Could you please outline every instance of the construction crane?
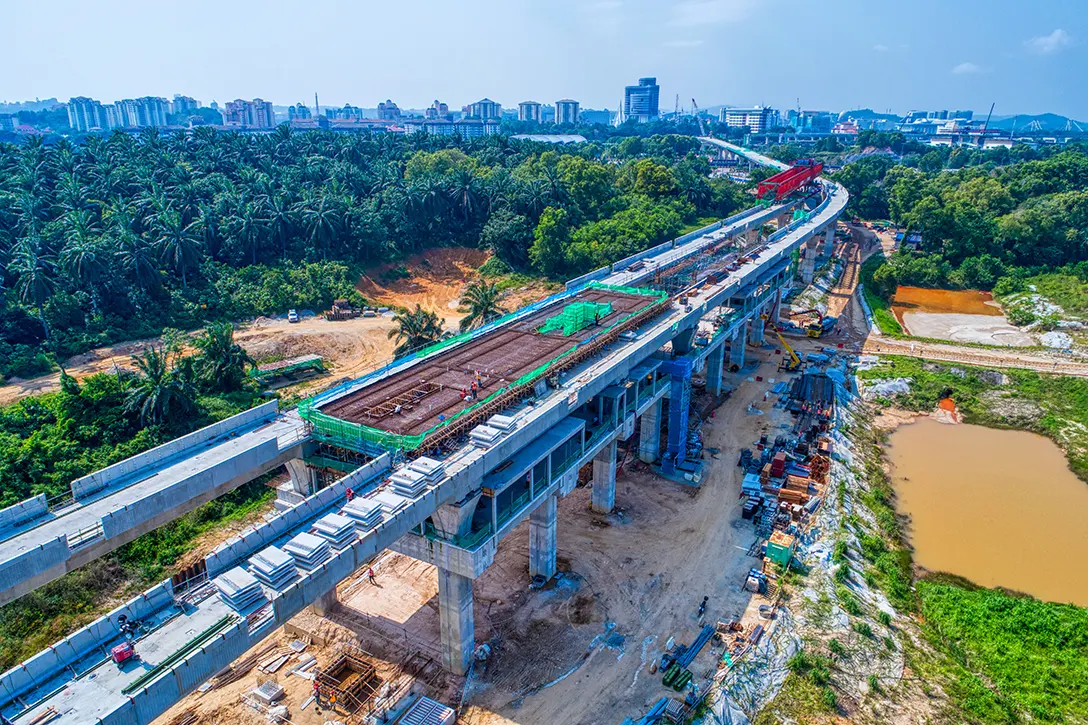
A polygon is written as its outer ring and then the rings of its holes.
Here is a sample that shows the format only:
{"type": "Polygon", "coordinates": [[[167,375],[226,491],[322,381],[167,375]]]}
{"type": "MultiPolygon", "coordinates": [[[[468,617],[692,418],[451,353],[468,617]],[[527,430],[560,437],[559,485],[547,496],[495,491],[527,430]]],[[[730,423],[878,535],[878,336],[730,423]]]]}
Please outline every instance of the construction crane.
{"type": "Polygon", "coordinates": [[[996,102],[992,103],[992,104],[985,121],[979,137],[979,148],[985,148],[985,140],[989,122],[990,122],[994,108],[995,108],[996,102]]]}
{"type": "Polygon", "coordinates": [[[694,98],[692,98],[693,112],[700,128],[700,132],[703,137],[709,137],[706,127],[700,114],[700,110],[696,101],[694,98]]]}
{"type": "Polygon", "coordinates": [[[792,347],[791,347],[773,322],[767,321],[766,325],[776,336],[787,354],[783,359],[778,369],[792,372],[799,370],[802,365],[802,361],[792,347]]]}

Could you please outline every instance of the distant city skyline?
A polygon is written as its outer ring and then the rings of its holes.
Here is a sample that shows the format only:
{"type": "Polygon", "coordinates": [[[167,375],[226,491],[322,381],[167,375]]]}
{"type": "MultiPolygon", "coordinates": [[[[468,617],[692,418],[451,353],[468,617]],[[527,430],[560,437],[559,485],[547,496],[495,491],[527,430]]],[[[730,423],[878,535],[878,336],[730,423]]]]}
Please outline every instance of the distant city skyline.
{"type": "Polygon", "coordinates": [[[310,104],[316,90],[323,105],[373,107],[390,97],[402,108],[424,109],[437,97],[457,108],[487,97],[510,109],[525,100],[574,99],[584,108],[620,108],[625,87],[646,76],[658,78],[661,112],[671,112],[678,94],[682,107],[730,105],[833,110],[868,108],[902,114],[917,108],[969,108],[982,113],[995,101],[1000,115],[1050,112],[1088,118],[1088,98],[1075,92],[1088,64],[1088,13],[1074,0],[1039,3],[1028,12],[1011,0],[953,3],[919,0],[909,6],[844,0],[832,6],[800,0],[504,0],[478,0],[470,13],[455,4],[424,0],[412,6],[329,3],[303,6],[283,0],[220,2],[195,0],[183,6],[139,5],[113,0],[92,4],[60,0],[55,4],[20,3],[7,6],[0,34],[10,64],[0,83],[0,97],[9,101],[86,96],[107,101],[179,93],[222,105],[237,98],[265,98],[279,105],[310,104]],[[88,50],[123,47],[139,62],[118,63],[116,54],[88,50]]]}

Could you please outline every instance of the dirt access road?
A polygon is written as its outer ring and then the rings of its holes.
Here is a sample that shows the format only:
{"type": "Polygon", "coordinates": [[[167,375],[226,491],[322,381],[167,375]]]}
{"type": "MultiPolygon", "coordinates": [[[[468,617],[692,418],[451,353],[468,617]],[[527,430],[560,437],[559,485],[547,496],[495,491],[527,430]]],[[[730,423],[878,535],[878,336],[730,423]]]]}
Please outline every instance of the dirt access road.
{"type": "MultiPolygon", "coordinates": [[[[323,355],[331,374],[288,387],[285,391],[298,395],[309,394],[327,386],[330,380],[355,377],[391,359],[394,343],[387,335],[395,326],[389,317],[364,318],[330,323],[317,315],[292,325],[285,318],[261,318],[238,325],[234,338],[256,359],[285,358],[308,354],[323,355]]],[[[465,285],[478,278],[478,268],[486,262],[489,254],[477,249],[453,247],[432,250],[409,257],[398,263],[384,263],[368,270],[356,286],[367,299],[384,306],[413,308],[417,304],[440,315],[447,329],[455,331],[463,313],[459,311],[459,301],[465,285]],[[390,272],[402,267],[409,276],[390,272]]],[[[78,380],[96,373],[132,368],[131,357],[162,343],[158,337],[99,348],[71,358],[65,364],[67,373],[78,380]]],[[[0,388],[0,406],[12,403],[24,397],[59,390],[60,372],[26,380],[16,378],[0,388]]],[[[504,293],[502,302],[505,309],[511,310],[551,293],[547,285],[536,283],[504,293]]]]}

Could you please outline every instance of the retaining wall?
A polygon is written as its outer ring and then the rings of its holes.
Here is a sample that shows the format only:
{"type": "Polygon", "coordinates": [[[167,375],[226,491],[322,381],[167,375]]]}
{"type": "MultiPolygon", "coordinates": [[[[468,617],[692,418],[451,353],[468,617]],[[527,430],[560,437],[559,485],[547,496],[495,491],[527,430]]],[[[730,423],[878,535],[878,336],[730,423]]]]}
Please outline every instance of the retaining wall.
{"type": "Polygon", "coordinates": [[[22,501],[6,508],[0,510],[0,530],[16,526],[44,515],[49,511],[45,493],[22,501]]]}
{"type": "Polygon", "coordinates": [[[176,457],[192,448],[258,422],[274,418],[278,411],[278,401],[271,401],[239,414],[223,420],[117,463],[73,481],[71,487],[74,498],[78,500],[85,498],[123,479],[151,466],[159,464],[176,457]]]}

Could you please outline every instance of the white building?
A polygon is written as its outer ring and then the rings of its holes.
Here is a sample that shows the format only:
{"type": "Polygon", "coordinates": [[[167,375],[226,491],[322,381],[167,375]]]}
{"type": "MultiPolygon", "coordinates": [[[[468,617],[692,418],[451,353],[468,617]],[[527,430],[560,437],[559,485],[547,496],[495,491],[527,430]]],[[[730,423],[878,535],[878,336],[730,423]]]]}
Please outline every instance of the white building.
{"type": "Polygon", "coordinates": [[[541,116],[541,104],[534,101],[522,101],[518,107],[518,121],[528,121],[540,123],[542,119],[541,116]]]}
{"type": "Polygon", "coordinates": [[[261,99],[257,98],[252,101],[237,99],[226,104],[222,114],[224,126],[257,129],[267,129],[274,128],[276,124],[272,104],[261,99]]]}
{"type": "Polygon", "coordinates": [[[732,128],[748,128],[753,132],[762,132],[779,125],[777,111],[768,107],[757,106],[750,108],[724,108],[720,111],[719,121],[732,128]]]}

